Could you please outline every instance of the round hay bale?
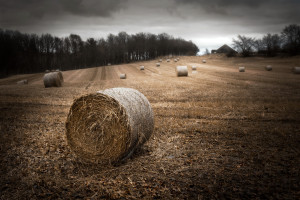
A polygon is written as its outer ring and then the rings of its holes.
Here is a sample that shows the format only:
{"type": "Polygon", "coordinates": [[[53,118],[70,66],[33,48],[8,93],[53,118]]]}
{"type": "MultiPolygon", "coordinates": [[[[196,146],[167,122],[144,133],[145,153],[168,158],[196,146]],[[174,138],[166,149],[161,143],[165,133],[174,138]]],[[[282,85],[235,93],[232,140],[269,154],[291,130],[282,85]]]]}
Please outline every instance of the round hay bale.
{"type": "Polygon", "coordinates": [[[174,62],[177,62],[177,59],[174,59],[174,62]]]}
{"type": "Polygon", "coordinates": [[[120,79],[126,79],[126,74],[120,74],[120,79]]]}
{"type": "Polygon", "coordinates": [[[111,66],[111,63],[106,64],[109,66],[111,66]]]}
{"type": "Polygon", "coordinates": [[[197,67],[196,66],[192,66],[192,70],[197,70],[197,67]]]}
{"type": "Polygon", "coordinates": [[[294,72],[292,73],[299,74],[300,74],[300,67],[293,67],[292,71],[294,72]]]}
{"type": "Polygon", "coordinates": [[[59,72],[49,72],[51,73],[46,73],[43,78],[44,84],[44,85],[46,88],[49,87],[61,87],[62,85],[62,80],[59,72]]]}
{"type": "Polygon", "coordinates": [[[46,70],[45,73],[49,73],[50,71],[51,70],[46,70]]]}
{"type": "Polygon", "coordinates": [[[105,164],[115,163],[122,161],[131,156],[134,151],[145,143],[150,137],[154,128],[154,118],[150,103],[144,95],[138,91],[130,88],[112,88],[92,94],[85,95],[74,100],[69,112],[66,123],[66,133],[68,144],[75,153],[79,157],[84,161],[105,164]]]}
{"type": "Polygon", "coordinates": [[[167,62],[170,62],[170,59],[167,59],[167,62]]]}
{"type": "Polygon", "coordinates": [[[160,65],[160,63],[156,63],[156,66],[159,67],[160,65]]]}
{"type": "Polygon", "coordinates": [[[159,62],[162,62],[164,60],[160,59],[159,62]]]}
{"type": "Polygon", "coordinates": [[[245,67],[239,67],[239,72],[245,72],[245,67]]]}
{"type": "Polygon", "coordinates": [[[63,75],[61,71],[57,71],[58,74],[61,81],[62,84],[64,81],[63,75]]]}
{"type": "Polygon", "coordinates": [[[188,76],[188,70],[187,66],[177,66],[176,69],[177,74],[178,78],[180,76],[188,76]]]}
{"type": "Polygon", "coordinates": [[[23,85],[28,84],[28,80],[26,79],[22,80],[21,80],[16,83],[19,85],[23,85]]]}
{"type": "Polygon", "coordinates": [[[267,65],[265,68],[265,70],[270,71],[272,70],[272,66],[271,65],[267,65]]]}
{"type": "Polygon", "coordinates": [[[140,66],[140,70],[144,70],[144,66],[140,66]]]}
{"type": "Polygon", "coordinates": [[[206,60],[202,60],[203,63],[206,63],[206,60]]]}

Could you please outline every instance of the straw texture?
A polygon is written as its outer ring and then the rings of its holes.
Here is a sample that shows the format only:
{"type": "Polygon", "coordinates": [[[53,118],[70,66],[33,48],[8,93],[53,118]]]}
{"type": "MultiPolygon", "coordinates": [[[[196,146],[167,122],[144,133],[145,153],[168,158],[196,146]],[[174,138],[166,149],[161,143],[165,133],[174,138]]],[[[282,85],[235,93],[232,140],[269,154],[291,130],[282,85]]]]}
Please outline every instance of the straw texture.
{"type": "Polygon", "coordinates": [[[138,91],[130,88],[113,88],[86,95],[74,100],[74,102],[70,109],[66,124],[66,132],[68,143],[73,151],[84,161],[106,164],[119,162],[131,156],[133,152],[147,141],[150,137],[154,128],[154,123],[153,114],[150,103],[144,95],[138,91]]]}

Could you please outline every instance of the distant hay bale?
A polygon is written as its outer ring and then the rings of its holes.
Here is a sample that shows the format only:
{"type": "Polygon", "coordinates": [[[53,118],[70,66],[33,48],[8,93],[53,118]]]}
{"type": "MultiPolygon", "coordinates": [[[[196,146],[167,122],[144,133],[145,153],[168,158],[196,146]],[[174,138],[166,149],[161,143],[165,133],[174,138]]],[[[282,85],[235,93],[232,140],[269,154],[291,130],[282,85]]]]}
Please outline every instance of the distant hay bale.
{"type": "Polygon", "coordinates": [[[160,63],[156,63],[156,66],[159,67],[160,65],[160,63]]]}
{"type": "Polygon", "coordinates": [[[138,91],[130,88],[113,88],[91,94],[85,95],[74,100],[69,112],[66,123],[66,133],[68,144],[76,155],[84,161],[104,164],[116,163],[124,160],[130,157],[134,151],[143,145],[151,137],[154,127],[154,118],[150,103],[144,95],[138,91]]]}
{"type": "Polygon", "coordinates": [[[199,72],[196,71],[192,71],[192,74],[197,74],[199,72]]]}
{"type": "Polygon", "coordinates": [[[239,67],[239,72],[245,72],[245,67],[239,67]]]}
{"type": "Polygon", "coordinates": [[[292,71],[294,72],[292,73],[299,74],[300,74],[300,67],[293,67],[292,71]]]}
{"type": "Polygon", "coordinates": [[[120,79],[126,79],[126,74],[120,74],[120,79]]]}
{"type": "Polygon", "coordinates": [[[192,66],[192,70],[197,70],[197,67],[196,66],[192,66]]]}
{"type": "Polygon", "coordinates": [[[46,70],[45,73],[49,73],[50,71],[51,70],[46,70]]]}
{"type": "Polygon", "coordinates": [[[170,62],[170,59],[167,59],[167,62],[170,62]]]}
{"type": "Polygon", "coordinates": [[[178,78],[180,76],[188,76],[188,70],[187,66],[177,66],[176,69],[177,74],[178,78]]]}
{"type": "Polygon", "coordinates": [[[206,60],[202,60],[203,63],[206,63],[206,60]]]}
{"type": "Polygon", "coordinates": [[[164,60],[160,59],[159,62],[162,62],[164,60]]]}
{"type": "Polygon", "coordinates": [[[144,70],[144,66],[140,66],[140,70],[144,70]]]}
{"type": "Polygon", "coordinates": [[[177,62],[177,59],[174,59],[174,62],[177,62]]]}
{"type": "Polygon", "coordinates": [[[61,87],[63,82],[62,81],[62,74],[60,75],[61,71],[60,73],[58,72],[49,72],[51,73],[46,73],[43,78],[44,84],[44,85],[46,88],[49,87],[61,87]]]}
{"type": "Polygon", "coordinates": [[[26,79],[22,80],[21,80],[16,83],[19,85],[23,85],[28,84],[28,80],[26,79]]]}
{"type": "Polygon", "coordinates": [[[111,63],[106,64],[109,66],[111,66],[111,63]]]}
{"type": "Polygon", "coordinates": [[[271,65],[267,65],[265,68],[265,70],[270,71],[272,70],[272,66],[271,65]]]}

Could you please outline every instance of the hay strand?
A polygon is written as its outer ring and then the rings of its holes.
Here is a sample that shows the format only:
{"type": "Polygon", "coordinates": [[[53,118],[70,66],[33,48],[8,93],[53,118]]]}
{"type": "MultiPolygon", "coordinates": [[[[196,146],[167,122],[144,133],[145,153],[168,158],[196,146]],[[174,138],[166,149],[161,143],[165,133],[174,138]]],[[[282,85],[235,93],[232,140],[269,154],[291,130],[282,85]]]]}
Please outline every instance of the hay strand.
{"type": "Polygon", "coordinates": [[[177,66],[176,69],[177,74],[178,78],[180,76],[188,76],[188,70],[187,66],[177,66]]]}
{"type": "Polygon", "coordinates": [[[265,68],[265,70],[270,71],[272,70],[272,66],[271,65],[267,65],[265,68]]]}
{"type": "Polygon", "coordinates": [[[63,80],[62,73],[60,72],[49,72],[51,73],[46,73],[43,78],[44,84],[44,85],[46,88],[49,87],[61,87],[63,82],[61,81],[63,80]]]}
{"type": "Polygon", "coordinates": [[[94,162],[104,164],[115,163],[124,160],[132,155],[132,153],[149,139],[154,129],[154,123],[153,114],[150,103],[143,94],[136,90],[128,88],[113,88],[86,95],[74,100],[69,112],[66,123],[66,134],[68,143],[71,148],[83,161],[94,162]]]}
{"type": "Polygon", "coordinates": [[[120,79],[126,79],[126,74],[120,74],[120,79]]]}
{"type": "Polygon", "coordinates": [[[239,72],[245,72],[245,67],[239,67],[239,72]]]}

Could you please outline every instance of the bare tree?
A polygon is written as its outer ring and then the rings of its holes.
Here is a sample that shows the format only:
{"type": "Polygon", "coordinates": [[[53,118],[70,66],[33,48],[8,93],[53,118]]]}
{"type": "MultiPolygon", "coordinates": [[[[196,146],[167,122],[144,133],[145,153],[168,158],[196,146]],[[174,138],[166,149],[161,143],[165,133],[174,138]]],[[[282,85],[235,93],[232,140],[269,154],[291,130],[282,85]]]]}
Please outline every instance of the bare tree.
{"type": "Polygon", "coordinates": [[[255,41],[253,38],[239,35],[238,34],[237,39],[233,39],[233,47],[245,57],[250,56],[253,50],[255,41]]]}
{"type": "Polygon", "coordinates": [[[289,53],[292,55],[300,54],[300,26],[295,24],[291,24],[291,25],[285,27],[282,32],[281,34],[284,44],[284,49],[289,53]]]}

